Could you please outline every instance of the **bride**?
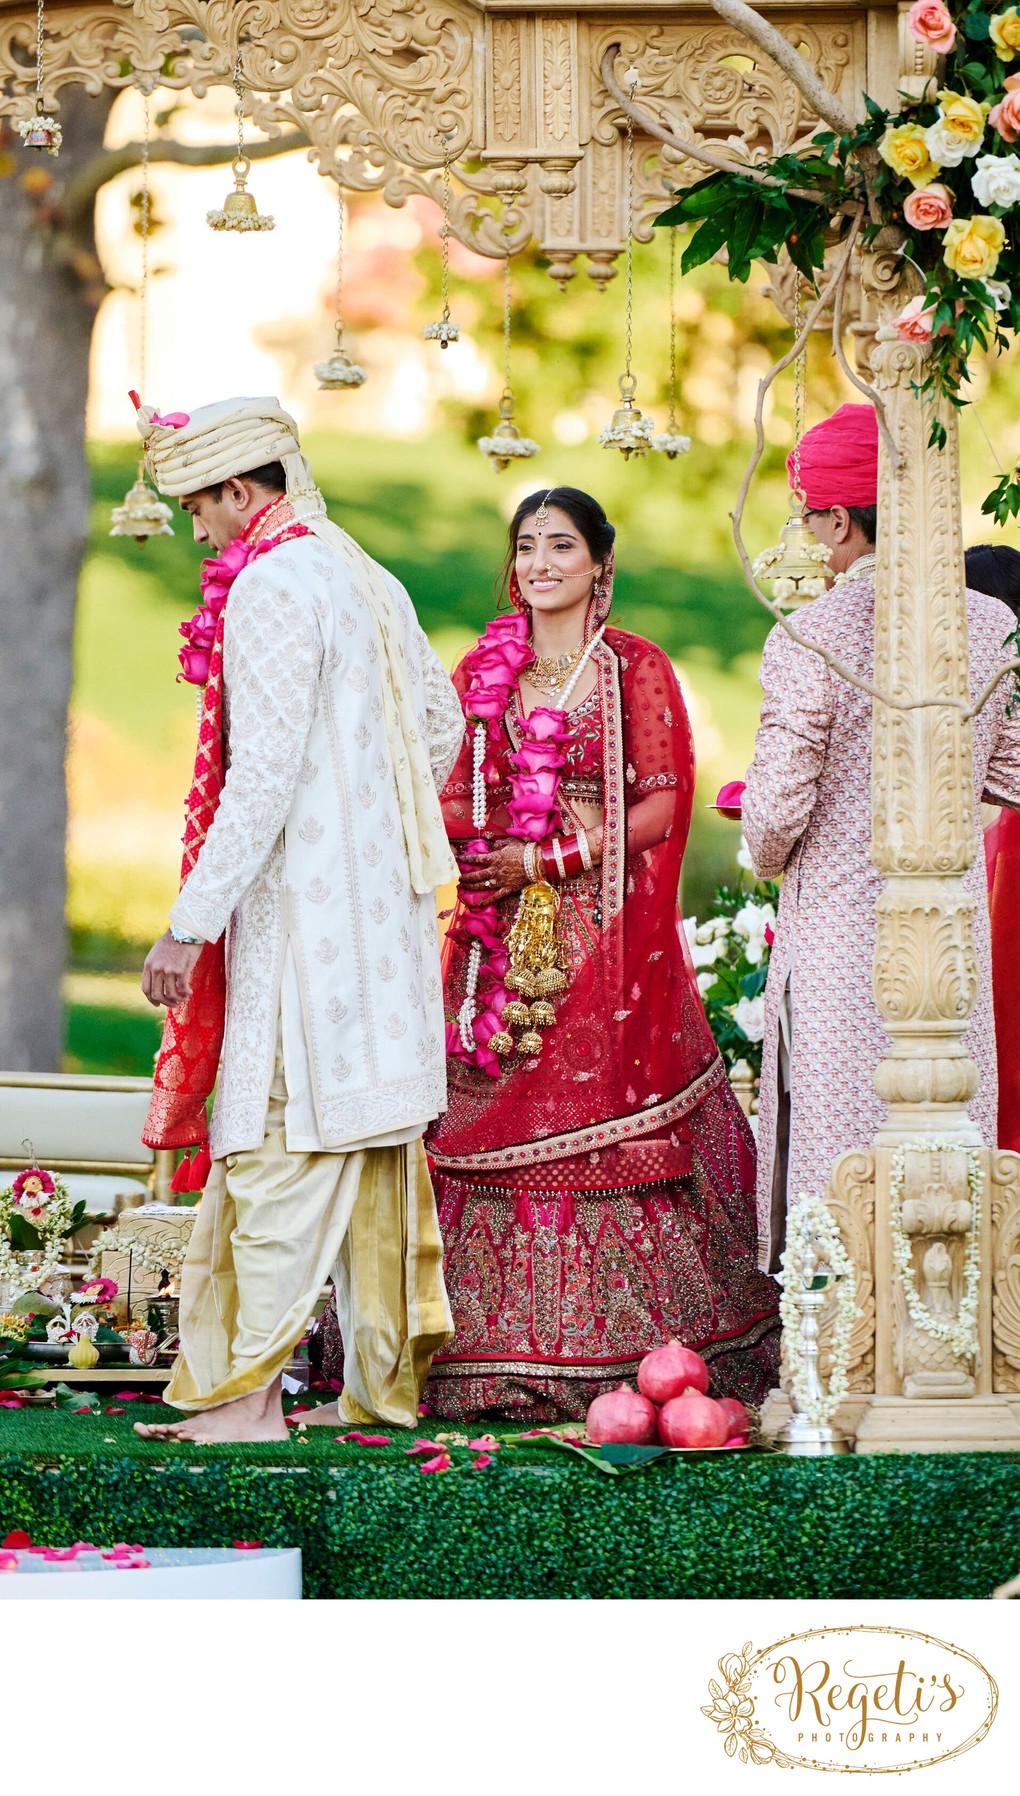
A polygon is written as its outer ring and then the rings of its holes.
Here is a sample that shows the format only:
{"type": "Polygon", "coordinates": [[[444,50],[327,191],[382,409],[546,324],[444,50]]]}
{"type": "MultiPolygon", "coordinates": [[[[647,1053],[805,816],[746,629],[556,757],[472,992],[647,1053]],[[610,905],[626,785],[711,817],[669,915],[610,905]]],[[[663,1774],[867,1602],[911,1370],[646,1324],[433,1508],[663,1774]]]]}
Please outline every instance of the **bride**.
{"type": "Polygon", "coordinates": [[[443,794],[444,815],[462,872],[444,972],[448,1019],[449,1108],[429,1136],[456,1337],[435,1359],[425,1398],[431,1411],[454,1421],[482,1416],[544,1420],[582,1416],[593,1396],[634,1375],[642,1354],[673,1336],[705,1354],[717,1392],[757,1403],[775,1381],[778,1359],[777,1288],[757,1267],[754,1147],[704,1015],[678,915],[678,887],[694,792],[694,753],[687,713],[670,661],[656,645],[608,624],[613,594],[613,529],[596,500],[572,487],[559,487],[523,500],[512,520],[506,574],[513,611],[493,620],[454,676],[469,725],[463,750],[443,794]],[[555,968],[513,991],[514,943],[541,928],[555,944],[555,968]]]}

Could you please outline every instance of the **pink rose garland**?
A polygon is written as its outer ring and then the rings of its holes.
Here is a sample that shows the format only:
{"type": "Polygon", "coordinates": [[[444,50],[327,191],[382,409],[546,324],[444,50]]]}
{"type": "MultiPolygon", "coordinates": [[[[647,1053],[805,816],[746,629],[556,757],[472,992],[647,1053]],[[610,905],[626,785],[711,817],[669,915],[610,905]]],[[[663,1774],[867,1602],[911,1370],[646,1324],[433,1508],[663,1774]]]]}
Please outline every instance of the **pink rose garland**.
{"type": "MultiPolygon", "coordinates": [[[[571,738],[565,712],[537,706],[518,726],[519,749],[509,757],[511,768],[510,837],[539,842],[555,828],[558,792],[571,738]]],[[[481,894],[460,891],[461,912],[454,936],[468,947],[477,943],[483,952],[476,985],[481,1006],[470,1022],[475,1048],[466,1047],[458,1022],[446,1025],[447,1052],[497,1079],[502,1071],[498,1057],[487,1044],[502,1027],[502,1013],[511,996],[503,983],[510,959],[500,931],[497,908],[481,894]]],[[[484,726],[489,742],[495,739],[519,673],[534,659],[525,616],[516,613],[491,620],[475,648],[461,664],[469,676],[461,705],[469,725],[484,726]]],[[[484,776],[490,784],[499,778],[489,754],[482,763],[484,776]]],[[[480,837],[464,845],[472,852],[485,853],[490,845],[480,837]]]]}

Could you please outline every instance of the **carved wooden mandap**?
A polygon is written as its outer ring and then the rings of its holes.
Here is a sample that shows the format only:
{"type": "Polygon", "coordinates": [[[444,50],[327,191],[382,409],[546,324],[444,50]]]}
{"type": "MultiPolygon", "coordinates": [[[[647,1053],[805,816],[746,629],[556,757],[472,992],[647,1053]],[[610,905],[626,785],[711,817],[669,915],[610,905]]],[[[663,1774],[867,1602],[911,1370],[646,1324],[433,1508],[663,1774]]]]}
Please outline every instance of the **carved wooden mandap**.
{"type": "MultiPolygon", "coordinates": [[[[883,335],[882,325],[904,301],[900,265],[880,252],[864,257],[856,290],[858,360],[883,397],[899,464],[883,445],[880,482],[875,681],[902,708],[874,705],[873,856],[884,875],[874,985],[891,1044],[876,1081],[889,1110],[881,1134],[834,1167],[828,1199],[855,1263],[862,1314],[854,1334],[844,1424],[869,1451],[1020,1448],[1020,1159],[984,1149],[966,1111],[978,1075],[962,1044],[977,988],[970,899],[961,880],[973,853],[966,634],[956,417],[946,408],[947,448],[928,448],[929,417],[914,392],[925,350],[883,335]],[[981,1271],[977,1353],[961,1360],[912,1323],[893,1253],[894,1212],[908,1238],[917,1292],[950,1316],[962,1301],[970,1232],[975,1229],[981,1271]],[[939,1139],[952,1144],[936,1152],[902,1151],[907,1143],[939,1139]]],[[[43,99],[58,111],[63,86],[207,89],[231,81],[240,56],[247,108],[263,131],[301,130],[322,173],[398,206],[414,193],[440,200],[444,158],[454,170],[451,228],[462,243],[492,258],[537,245],[560,284],[584,272],[599,288],[613,278],[627,228],[620,87],[628,70],[639,74],[636,234],[646,238],[669,193],[705,173],[681,145],[773,154],[801,143],[815,123],[799,87],[734,25],[703,4],[506,0],[112,0],[90,6],[47,0],[43,99]]],[[[865,92],[892,106],[898,89],[931,73],[924,49],[904,31],[905,7],[797,3],[766,14],[850,112],[860,116],[865,92]]],[[[1,112],[27,118],[34,104],[36,9],[0,0],[1,112]]]]}

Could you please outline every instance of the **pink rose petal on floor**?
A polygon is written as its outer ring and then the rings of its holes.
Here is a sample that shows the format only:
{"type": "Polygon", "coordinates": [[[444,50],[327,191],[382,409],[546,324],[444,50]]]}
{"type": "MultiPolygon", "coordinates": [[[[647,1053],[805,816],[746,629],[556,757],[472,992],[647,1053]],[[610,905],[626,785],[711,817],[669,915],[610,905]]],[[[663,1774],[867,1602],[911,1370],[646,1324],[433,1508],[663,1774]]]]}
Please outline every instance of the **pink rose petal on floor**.
{"type": "Polygon", "coordinates": [[[493,1435],[485,1434],[474,1440],[467,1442],[470,1449],[478,1451],[494,1451],[499,1450],[501,1444],[493,1435]]]}
{"type": "Polygon", "coordinates": [[[370,1435],[355,1431],[337,1437],[333,1437],[335,1441],[341,1443],[352,1442],[365,1446],[382,1446],[392,1444],[391,1437],[386,1437],[379,1435],[370,1435]]]}
{"type": "Polygon", "coordinates": [[[114,1393],[115,1401],[125,1403],[141,1399],[141,1392],[129,1390],[130,1391],[121,1391],[114,1393]]]}
{"type": "Polygon", "coordinates": [[[442,1472],[450,1469],[451,1461],[449,1453],[441,1452],[434,1457],[421,1463],[419,1468],[422,1473],[431,1473],[442,1472]]]}
{"type": "Polygon", "coordinates": [[[125,1406],[107,1406],[104,1410],[105,1415],[120,1415],[126,1413],[125,1406]]]}
{"type": "Polygon", "coordinates": [[[18,1567],[18,1561],[15,1553],[0,1553],[0,1572],[8,1572],[17,1571],[18,1567]]]}
{"type": "Polygon", "coordinates": [[[18,1398],[5,1398],[0,1401],[0,1407],[5,1407],[15,1409],[23,1407],[24,1405],[22,1400],[18,1398]]]}
{"type": "Polygon", "coordinates": [[[264,1544],[261,1540],[257,1541],[236,1540],[231,1543],[235,1549],[242,1550],[254,1550],[261,1549],[264,1544]]]}
{"type": "Polygon", "coordinates": [[[493,1456],[487,1452],[483,1452],[473,1460],[471,1469],[482,1469],[493,1463],[493,1456]]]}
{"type": "Polygon", "coordinates": [[[412,1448],[405,1449],[405,1453],[412,1456],[423,1452],[438,1453],[446,1453],[446,1448],[444,1443],[423,1438],[417,1438],[412,1448]]]}

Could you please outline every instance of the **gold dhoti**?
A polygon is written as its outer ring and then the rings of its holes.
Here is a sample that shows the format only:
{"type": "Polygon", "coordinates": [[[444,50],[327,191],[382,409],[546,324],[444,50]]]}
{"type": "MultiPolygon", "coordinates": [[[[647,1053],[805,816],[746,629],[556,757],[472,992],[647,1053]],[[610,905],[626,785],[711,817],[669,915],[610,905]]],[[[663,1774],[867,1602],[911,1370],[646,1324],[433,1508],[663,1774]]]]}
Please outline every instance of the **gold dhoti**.
{"type": "Polygon", "coordinates": [[[181,1277],[180,1308],[181,1349],[165,1395],[168,1403],[187,1412],[209,1408],[266,1388],[283,1370],[311,1318],[324,1281],[332,1271],[345,1357],[345,1386],[339,1401],[340,1413],[353,1422],[377,1421],[412,1428],[433,1354],[452,1337],[452,1322],[442,1274],[442,1244],[422,1141],[348,1152],[287,1152],[285,1132],[286,1086],[280,1057],[271,1092],[262,1148],[215,1161],[197,1216],[181,1277]]]}

